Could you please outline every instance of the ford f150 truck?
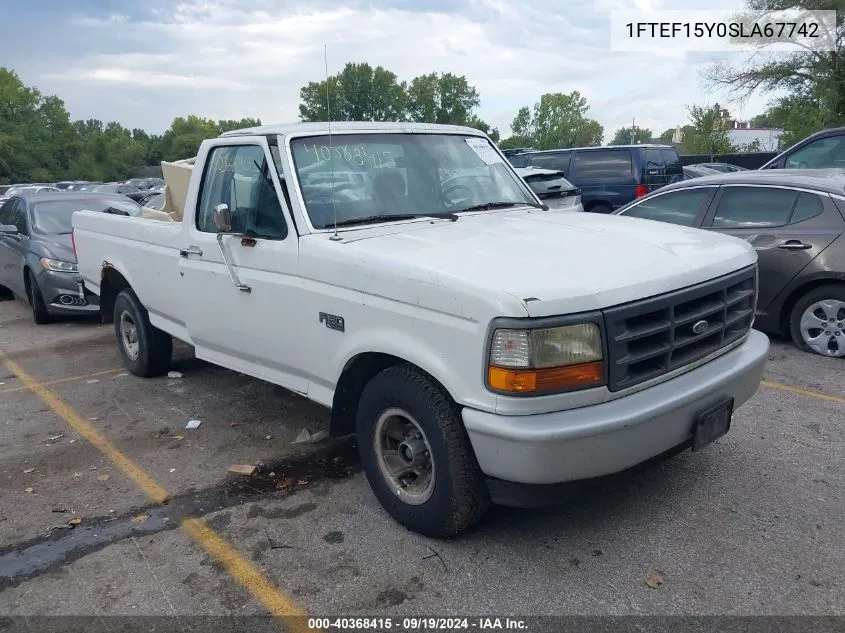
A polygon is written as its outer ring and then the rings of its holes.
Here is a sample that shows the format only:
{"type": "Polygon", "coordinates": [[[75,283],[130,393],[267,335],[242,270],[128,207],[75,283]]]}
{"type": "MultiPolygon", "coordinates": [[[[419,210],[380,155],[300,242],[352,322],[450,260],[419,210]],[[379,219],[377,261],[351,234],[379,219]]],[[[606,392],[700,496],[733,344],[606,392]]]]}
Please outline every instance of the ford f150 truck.
{"type": "Polygon", "coordinates": [[[770,346],[767,337],[753,329],[757,281],[756,251],[741,239],[649,220],[548,210],[485,135],[470,128],[421,124],[314,123],[244,129],[202,142],[174,218],[122,217],[86,212],[73,214],[73,239],[84,291],[98,294],[104,318],[113,320],[119,350],[129,371],[140,377],[167,372],[174,337],[194,346],[196,357],[282,386],[330,408],[332,435],[355,434],[366,476],[378,500],[397,521],[422,534],[443,538],[471,527],[493,501],[522,507],[552,501],[564,483],[609,475],[686,448],[699,449],[728,431],[734,410],[756,393],[770,346]]]}

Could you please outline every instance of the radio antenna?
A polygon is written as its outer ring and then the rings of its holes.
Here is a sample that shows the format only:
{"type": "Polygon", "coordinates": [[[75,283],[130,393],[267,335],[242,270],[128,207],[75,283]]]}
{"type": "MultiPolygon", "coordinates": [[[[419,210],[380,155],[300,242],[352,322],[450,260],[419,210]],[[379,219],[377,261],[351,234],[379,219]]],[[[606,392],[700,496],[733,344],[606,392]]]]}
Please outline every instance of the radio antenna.
{"type": "Polygon", "coordinates": [[[337,225],[336,202],[334,198],[333,191],[335,187],[335,178],[333,156],[332,131],[331,122],[330,95],[329,85],[330,79],[328,71],[327,50],[327,44],[324,44],[324,58],[326,81],[326,101],[329,149],[330,158],[329,159],[331,174],[331,188],[330,192],[333,215],[334,234],[329,238],[334,241],[338,241],[342,239],[338,234],[337,229],[337,225]]]}

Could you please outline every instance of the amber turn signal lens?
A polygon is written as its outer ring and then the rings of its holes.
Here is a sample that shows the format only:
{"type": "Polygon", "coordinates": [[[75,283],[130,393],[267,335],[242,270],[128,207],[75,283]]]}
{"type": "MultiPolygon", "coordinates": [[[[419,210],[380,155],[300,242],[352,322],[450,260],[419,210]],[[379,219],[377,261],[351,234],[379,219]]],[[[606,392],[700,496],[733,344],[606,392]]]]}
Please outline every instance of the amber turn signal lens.
{"type": "Polygon", "coordinates": [[[542,369],[511,369],[492,366],[488,368],[488,384],[496,390],[517,393],[552,392],[581,387],[596,386],[604,382],[603,361],[597,361],[562,367],[542,369]]]}

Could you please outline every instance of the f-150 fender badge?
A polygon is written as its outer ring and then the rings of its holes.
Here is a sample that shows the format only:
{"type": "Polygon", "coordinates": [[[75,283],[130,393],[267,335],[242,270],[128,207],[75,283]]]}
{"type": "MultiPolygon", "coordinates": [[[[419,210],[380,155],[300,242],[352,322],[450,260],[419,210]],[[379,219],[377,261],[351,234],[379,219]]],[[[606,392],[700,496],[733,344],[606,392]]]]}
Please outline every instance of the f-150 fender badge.
{"type": "Polygon", "coordinates": [[[319,315],[319,323],[325,323],[327,328],[343,332],[345,331],[345,325],[344,318],[336,315],[320,312],[319,315]]]}

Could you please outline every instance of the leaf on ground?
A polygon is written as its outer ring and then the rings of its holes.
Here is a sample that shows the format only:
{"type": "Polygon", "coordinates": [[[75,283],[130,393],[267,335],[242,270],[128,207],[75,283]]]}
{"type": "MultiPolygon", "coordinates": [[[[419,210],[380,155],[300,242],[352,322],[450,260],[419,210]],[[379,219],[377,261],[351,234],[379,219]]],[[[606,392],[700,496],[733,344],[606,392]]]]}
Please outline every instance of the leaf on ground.
{"type": "Polygon", "coordinates": [[[30,474],[34,472],[36,470],[33,468],[29,468],[22,471],[26,474],[30,474]]]}
{"type": "Polygon", "coordinates": [[[103,482],[109,480],[110,476],[111,475],[105,474],[104,475],[100,475],[98,478],[98,480],[103,482]]]}
{"type": "Polygon", "coordinates": [[[253,475],[255,472],[257,467],[255,465],[241,464],[232,464],[228,469],[228,471],[233,473],[245,475],[253,475]]]}
{"type": "Polygon", "coordinates": [[[291,478],[283,477],[277,481],[276,487],[280,489],[287,489],[293,484],[293,480],[291,478]]]}
{"type": "Polygon", "coordinates": [[[184,436],[182,435],[175,435],[170,438],[178,441],[180,441],[184,439],[184,436]]]}
{"type": "Polygon", "coordinates": [[[77,517],[68,521],[68,525],[79,525],[82,521],[82,519],[78,517],[77,517]]]}
{"type": "Polygon", "coordinates": [[[30,487],[26,488],[25,487],[25,492],[28,493],[32,493],[34,492],[34,488],[30,487]]]}
{"type": "Polygon", "coordinates": [[[146,522],[148,520],[149,516],[145,514],[134,516],[131,520],[132,523],[139,524],[146,522]]]}
{"type": "Polygon", "coordinates": [[[657,589],[663,586],[664,582],[663,578],[660,575],[652,574],[647,577],[645,582],[648,587],[655,589],[657,589]]]}

